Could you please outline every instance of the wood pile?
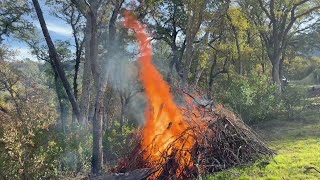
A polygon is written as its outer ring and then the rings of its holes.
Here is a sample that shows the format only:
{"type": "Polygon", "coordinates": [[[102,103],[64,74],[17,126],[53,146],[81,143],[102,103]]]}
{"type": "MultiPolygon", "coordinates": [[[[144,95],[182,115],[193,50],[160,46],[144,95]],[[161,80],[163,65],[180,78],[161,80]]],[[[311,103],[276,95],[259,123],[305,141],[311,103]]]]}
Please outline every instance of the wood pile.
{"type": "Polygon", "coordinates": [[[180,91],[179,94],[188,99],[185,103],[189,105],[180,108],[183,114],[188,120],[190,127],[184,132],[193,138],[195,142],[192,150],[186,151],[183,149],[173,149],[175,142],[182,140],[183,134],[170,144],[167,151],[162,155],[167,160],[164,162],[151,162],[146,158],[143,157],[144,150],[140,148],[141,138],[138,132],[133,143],[136,147],[134,151],[130,155],[119,162],[118,166],[111,170],[114,173],[123,173],[145,168],[151,168],[146,174],[150,179],[184,179],[193,178],[206,175],[206,174],[252,163],[262,157],[271,157],[274,153],[256,134],[253,130],[248,127],[244,122],[233,113],[220,105],[214,106],[213,103],[203,104],[199,101],[200,96],[194,96],[180,91]],[[191,154],[190,162],[177,173],[177,170],[186,153],[191,154]]]}

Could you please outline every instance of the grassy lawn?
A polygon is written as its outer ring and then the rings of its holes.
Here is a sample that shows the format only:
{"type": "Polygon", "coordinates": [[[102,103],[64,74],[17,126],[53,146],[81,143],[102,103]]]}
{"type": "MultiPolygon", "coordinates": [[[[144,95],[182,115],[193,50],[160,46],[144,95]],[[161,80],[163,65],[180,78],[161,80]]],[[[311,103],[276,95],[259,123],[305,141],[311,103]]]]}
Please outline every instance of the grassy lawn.
{"type": "Polygon", "coordinates": [[[256,131],[264,138],[272,149],[276,150],[277,154],[273,160],[269,160],[269,164],[265,163],[267,161],[258,162],[251,166],[233,169],[210,176],[209,179],[254,179],[252,180],[261,179],[270,179],[281,180],[286,179],[290,180],[294,179],[313,179],[317,180],[320,179],[320,173],[312,169],[308,169],[308,167],[313,167],[320,170],[320,112],[304,113],[303,119],[292,121],[283,121],[277,120],[255,127],[256,131]]]}

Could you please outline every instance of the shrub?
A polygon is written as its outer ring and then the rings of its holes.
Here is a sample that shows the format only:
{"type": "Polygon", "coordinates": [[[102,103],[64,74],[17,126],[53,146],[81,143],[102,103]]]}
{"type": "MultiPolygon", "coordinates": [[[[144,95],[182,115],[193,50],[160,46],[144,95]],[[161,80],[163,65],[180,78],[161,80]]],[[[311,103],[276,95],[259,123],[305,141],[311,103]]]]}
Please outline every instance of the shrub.
{"type": "Polygon", "coordinates": [[[104,138],[103,142],[105,155],[108,160],[108,162],[119,159],[126,156],[127,154],[132,152],[132,151],[135,146],[132,141],[135,138],[132,138],[134,130],[133,125],[127,122],[124,126],[122,131],[121,133],[120,126],[120,122],[118,121],[114,121],[113,125],[104,133],[104,138]]]}
{"type": "Polygon", "coordinates": [[[277,98],[275,97],[276,87],[269,84],[267,76],[253,75],[249,77],[235,77],[230,80],[228,84],[225,84],[224,91],[220,93],[216,99],[217,99],[226,106],[231,108],[242,117],[243,120],[248,123],[254,123],[265,120],[270,119],[274,114],[276,109],[277,103],[277,98]]]}
{"type": "Polygon", "coordinates": [[[61,155],[59,159],[60,171],[64,173],[64,175],[76,174],[80,172],[88,172],[91,166],[92,144],[92,137],[88,131],[88,129],[80,126],[73,125],[71,128],[68,128],[68,132],[64,133],[60,133],[58,144],[63,149],[61,155]]]}
{"type": "Polygon", "coordinates": [[[33,82],[32,79],[27,79],[21,75],[18,71],[5,62],[0,62],[0,99],[1,103],[0,120],[0,175],[2,179],[50,179],[57,176],[58,158],[61,152],[61,148],[57,144],[57,139],[53,131],[57,117],[56,109],[53,104],[53,100],[52,93],[39,85],[33,82]]]}
{"type": "Polygon", "coordinates": [[[313,77],[315,81],[316,84],[320,84],[320,69],[315,69],[313,72],[313,77]]]}
{"type": "Polygon", "coordinates": [[[298,86],[287,86],[284,90],[281,95],[281,103],[282,111],[286,114],[288,119],[290,119],[294,118],[299,115],[303,111],[305,106],[307,102],[305,100],[307,96],[306,89],[303,88],[298,86]]]}
{"type": "Polygon", "coordinates": [[[314,71],[317,66],[318,62],[319,64],[319,59],[317,58],[309,58],[299,57],[300,56],[296,57],[290,61],[289,60],[285,60],[284,65],[284,74],[291,80],[301,80],[306,77],[314,71]]]}
{"type": "Polygon", "coordinates": [[[36,90],[34,90],[33,95],[28,98],[23,102],[18,102],[19,114],[15,109],[11,109],[1,125],[2,133],[0,136],[1,149],[0,164],[0,172],[5,172],[6,179],[19,179],[23,178],[32,179],[53,178],[57,175],[58,159],[61,152],[61,148],[57,144],[54,133],[51,133],[51,129],[53,128],[56,118],[55,108],[49,105],[47,100],[39,97],[44,97],[44,94],[39,93],[43,95],[36,94],[36,90]]]}

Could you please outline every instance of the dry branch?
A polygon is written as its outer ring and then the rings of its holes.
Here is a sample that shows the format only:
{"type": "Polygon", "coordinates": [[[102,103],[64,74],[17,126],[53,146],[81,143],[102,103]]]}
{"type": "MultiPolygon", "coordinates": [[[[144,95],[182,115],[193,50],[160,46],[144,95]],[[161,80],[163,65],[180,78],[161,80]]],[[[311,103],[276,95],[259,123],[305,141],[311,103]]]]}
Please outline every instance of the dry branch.
{"type": "MultiPolygon", "coordinates": [[[[135,149],[131,156],[124,159],[119,163],[117,167],[112,170],[114,172],[123,172],[131,171],[136,169],[149,168],[153,169],[156,174],[150,174],[152,178],[163,179],[183,179],[196,177],[234,167],[252,163],[262,156],[271,156],[275,153],[266,146],[264,142],[258,138],[256,134],[238,118],[230,111],[221,106],[217,107],[205,106],[199,104],[201,96],[197,93],[194,97],[192,93],[184,93],[186,92],[175,88],[176,95],[183,97],[188,96],[192,96],[193,104],[187,101],[183,104],[187,104],[179,109],[187,120],[189,127],[169,145],[162,155],[163,159],[159,162],[152,162],[148,157],[144,158],[145,149],[140,149],[141,135],[136,135],[136,140],[137,144],[135,149]],[[186,150],[183,145],[180,149],[174,149],[176,142],[183,141],[190,137],[193,139],[194,143],[192,150],[186,150]],[[187,154],[191,154],[191,158],[180,172],[176,172],[187,159],[185,158],[187,154]]],[[[156,144],[149,144],[150,148],[156,146],[156,144]]]]}

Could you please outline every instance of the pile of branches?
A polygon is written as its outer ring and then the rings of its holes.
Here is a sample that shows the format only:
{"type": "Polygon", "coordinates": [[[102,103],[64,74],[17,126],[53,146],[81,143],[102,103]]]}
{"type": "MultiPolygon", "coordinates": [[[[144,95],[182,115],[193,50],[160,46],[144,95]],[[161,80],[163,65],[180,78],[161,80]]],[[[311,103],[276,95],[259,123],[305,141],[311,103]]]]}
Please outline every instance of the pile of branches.
{"type": "Polygon", "coordinates": [[[197,141],[193,149],[193,156],[196,163],[197,170],[196,175],[215,172],[234,167],[248,164],[255,161],[263,156],[271,156],[275,153],[266,146],[264,142],[258,138],[255,133],[231,112],[223,108],[222,108],[217,111],[212,111],[206,118],[206,129],[201,134],[200,138],[196,138],[197,141]]]}
{"type": "MultiPolygon", "coordinates": [[[[193,138],[195,143],[192,149],[187,151],[183,149],[172,149],[173,143],[167,148],[169,153],[161,155],[165,158],[165,162],[151,162],[143,158],[144,150],[140,149],[141,136],[138,134],[135,139],[136,145],[135,151],[126,158],[122,160],[111,172],[123,173],[138,169],[151,168],[146,172],[144,178],[149,176],[153,179],[183,179],[196,177],[234,167],[250,164],[262,157],[271,157],[274,153],[248,126],[246,126],[242,120],[235,116],[235,114],[219,105],[215,106],[211,103],[202,104],[200,99],[184,92],[178,92],[192,97],[196,105],[195,107],[184,106],[181,110],[186,118],[189,119],[190,127],[184,133],[193,138]],[[177,173],[177,169],[181,164],[184,153],[189,153],[191,157],[190,161],[181,171],[177,173]],[[152,168],[149,164],[153,164],[152,168]]],[[[185,138],[186,136],[177,137],[177,141],[181,138],[185,138]]]]}

